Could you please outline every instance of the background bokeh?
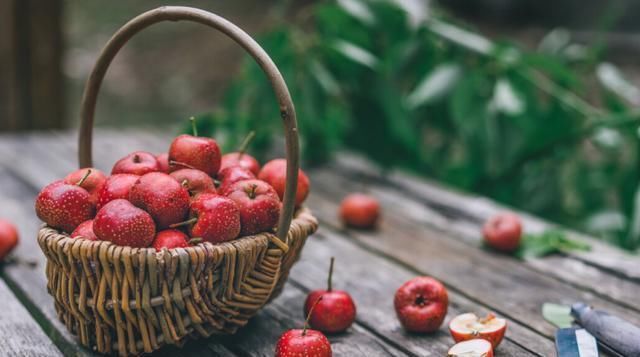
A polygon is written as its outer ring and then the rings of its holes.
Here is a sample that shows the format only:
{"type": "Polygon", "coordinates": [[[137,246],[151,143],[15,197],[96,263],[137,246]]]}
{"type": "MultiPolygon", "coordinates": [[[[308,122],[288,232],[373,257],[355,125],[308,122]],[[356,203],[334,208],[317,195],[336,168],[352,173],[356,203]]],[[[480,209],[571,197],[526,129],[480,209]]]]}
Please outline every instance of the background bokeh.
{"type": "MultiPolygon", "coordinates": [[[[304,155],[307,166],[329,161],[337,150],[355,150],[378,162],[384,170],[404,169],[461,189],[475,192],[597,236],[634,251],[640,243],[640,141],[639,137],[640,71],[636,60],[640,51],[640,27],[636,20],[640,5],[632,1],[585,2],[573,0],[541,1],[473,0],[447,0],[431,2],[417,0],[231,1],[174,1],[170,4],[197,6],[225,16],[257,38],[278,64],[291,88],[302,130],[304,155]]],[[[270,89],[259,69],[229,39],[196,24],[160,24],[132,40],[115,60],[104,84],[97,111],[97,125],[116,127],[162,125],[177,132],[188,116],[197,115],[201,131],[222,139],[227,147],[234,147],[250,129],[259,132],[252,149],[259,157],[281,131],[270,89]]],[[[76,126],[81,90],[99,50],[117,28],[137,13],[169,2],[148,0],[132,2],[56,1],[60,10],[60,88],[54,92],[62,95],[56,110],[31,110],[31,129],[38,128],[39,120],[67,128],[76,126]]]]}

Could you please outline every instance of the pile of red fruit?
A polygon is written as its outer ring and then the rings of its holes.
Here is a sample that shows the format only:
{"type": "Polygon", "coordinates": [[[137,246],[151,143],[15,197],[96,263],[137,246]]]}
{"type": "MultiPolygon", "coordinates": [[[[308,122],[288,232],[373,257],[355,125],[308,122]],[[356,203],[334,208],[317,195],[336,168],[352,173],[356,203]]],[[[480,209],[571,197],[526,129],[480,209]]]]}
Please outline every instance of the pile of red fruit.
{"type": "MultiPolygon", "coordinates": [[[[197,136],[194,128],[194,135],[180,135],[173,140],[167,153],[156,155],[141,151],[133,152],[116,162],[109,177],[97,169],[85,168],[71,173],[63,179],[49,184],[38,195],[35,205],[37,216],[51,227],[84,239],[109,241],[120,246],[166,248],[186,247],[200,241],[219,243],[262,232],[273,231],[280,214],[286,179],[286,159],[274,159],[261,168],[257,160],[245,152],[248,139],[239,151],[222,155],[215,139],[197,136]]],[[[309,179],[300,169],[295,204],[299,207],[309,194],[309,179]]]]}

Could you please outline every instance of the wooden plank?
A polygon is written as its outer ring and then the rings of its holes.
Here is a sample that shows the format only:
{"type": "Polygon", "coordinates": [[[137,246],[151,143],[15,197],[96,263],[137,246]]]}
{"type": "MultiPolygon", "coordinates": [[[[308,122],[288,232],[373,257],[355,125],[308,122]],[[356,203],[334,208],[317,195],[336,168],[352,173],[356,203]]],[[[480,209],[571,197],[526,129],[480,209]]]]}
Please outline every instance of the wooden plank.
{"type": "MultiPolygon", "coordinates": [[[[334,276],[334,288],[349,291],[357,305],[357,321],[371,331],[412,354],[419,356],[443,356],[453,343],[446,326],[452,317],[465,312],[488,313],[487,308],[454,291],[449,290],[450,306],[445,323],[437,333],[425,335],[407,334],[401,327],[395,315],[393,304],[393,297],[397,288],[406,281],[420,274],[369,252],[325,225],[321,226],[320,231],[308,240],[301,259],[292,270],[290,281],[308,291],[324,287],[326,283],[327,268],[330,257],[335,255],[336,261],[334,276]]],[[[517,321],[509,320],[508,332],[505,340],[497,350],[502,356],[522,356],[533,355],[546,356],[553,355],[554,345],[551,340],[532,331],[517,321]]]]}
{"type": "MultiPolygon", "coordinates": [[[[375,181],[381,181],[402,191],[408,196],[417,199],[433,208],[443,211],[452,219],[458,218],[479,224],[499,212],[507,210],[518,212],[523,218],[527,230],[533,233],[541,232],[555,225],[531,215],[497,203],[487,198],[460,192],[424,178],[420,178],[401,171],[391,171],[383,177],[376,166],[358,156],[344,153],[336,157],[337,169],[350,175],[356,174],[370,182],[375,181]]],[[[569,255],[586,263],[617,274],[629,279],[640,281],[640,257],[583,234],[569,230],[568,232],[573,238],[582,240],[592,245],[592,250],[588,252],[571,252],[569,255]]]]}
{"type": "MultiPolygon", "coordinates": [[[[476,197],[468,198],[466,203],[454,193],[430,187],[429,194],[409,192],[385,183],[384,179],[365,168],[364,172],[359,169],[351,171],[339,165],[337,171],[346,172],[347,176],[358,182],[367,182],[367,188],[382,201],[384,206],[389,207],[415,222],[433,227],[450,233],[452,237],[456,237],[474,246],[481,245],[481,226],[484,219],[504,208],[486,208],[486,199],[476,197]],[[483,209],[492,213],[481,213],[483,209]]],[[[636,309],[640,306],[640,282],[628,274],[622,274],[617,270],[574,256],[580,252],[561,257],[550,257],[538,259],[528,259],[525,264],[539,271],[563,281],[594,293],[628,307],[636,309]],[[563,269],[557,269],[558,260],[562,260],[563,269]]],[[[635,266],[640,266],[640,258],[607,246],[603,246],[603,242],[596,242],[590,255],[597,253],[601,262],[620,258],[624,265],[634,261],[635,266]]],[[[523,214],[525,221],[525,229],[530,232],[539,232],[550,225],[523,214]]],[[[589,239],[589,244],[593,243],[594,239],[589,239]]]]}
{"type": "MultiPolygon", "coordinates": [[[[470,248],[467,244],[452,238],[445,232],[416,224],[389,208],[385,213],[383,224],[377,232],[366,232],[351,230],[344,232],[364,246],[380,254],[404,263],[418,271],[433,275],[447,283],[452,289],[505,315],[549,337],[553,335],[555,329],[542,318],[540,311],[543,302],[570,303],[580,300],[621,315],[636,323],[640,322],[640,317],[638,313],[595,296],[591,293],[568,285],[532,270],[518,261],[506,256],[478,249],[470,248]]],[[[330,173],[329,170],[317,170],[311,173],[315,193],[310,196],[310,205],[323,224],[341,229],[336,219],[337,206],[336,201],[357,187],[353,182],[330,173]]]]}
{"type": "Polygon", "coordinates": [[[26,357],[45,356],[63,356],[60,352],[36,322],[25,308],[16,298],[2,279],[0,279],[0,301],[2,301],[2,311],[0,321],[0,355],[5,356],[22,356],[26,357]]]}

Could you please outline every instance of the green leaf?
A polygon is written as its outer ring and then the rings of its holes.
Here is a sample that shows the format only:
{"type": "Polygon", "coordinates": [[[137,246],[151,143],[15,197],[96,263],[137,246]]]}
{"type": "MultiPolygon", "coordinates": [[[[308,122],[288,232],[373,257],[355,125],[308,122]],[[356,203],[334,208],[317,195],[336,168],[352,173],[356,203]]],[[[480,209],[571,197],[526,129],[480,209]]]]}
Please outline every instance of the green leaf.
{"type": "Polygon", "coordinates": [[[590,250],[590,245],[573,239],[567,238],[564,232],[556,229],[549,229],[538,235],[530,234],[524,235],[519,249],[515,255],[522,259],[545,256],[555,253],[560,253],[578,250],[587,251],[585,250],[590,250]]]}
{"type": "Polygon", "coordinates": [[[598,65],[596,73],[598,79],[603,86],[620,97],[623,98],[633,105],[640,105],[640,89],[627,80],[618,68],[614,65],[610,63],[605,62],[598,65]]]}
{"type": "Polygon", "coordinates": [[[411,93],[407,96],[406,101],[410,109],[414,109],[425,104],[427,104],[439,99],[451,91],[452,88],[456,85],[462,74],[461,68],[458,64],[452,63],[445,63],[438,66],[425,76],[411,93]]]}
{"type": "Polygon", "coordinates": [[[337,3],[343,10],[355,18],[367,25],[373,25],[376,21],[375,17],[373,13],[369,8],[365,1],[359,0],[338,0],[337,3]]]}
{"type": "Polygon", "coordinates": [[[333,48],[347,58],[351,59],[353,61],[369,68],[373,69],[379,64],[379,59],[371,53],[363,48],[356,45],[352,43],[342,40],[336,40],[332,45],[333,48]]]}
{"type": "Polygon", "coordinates": [[[507,79],[501,78],[495,84],[493,96],[488,104],[488,109],[493,112],[502,113],[509,115],[517,115],[522,114],[525,109],[525,104],[521,97],[520,93],[517,93],[515,89],[507,79]]]}
{"type": "Polygon", "coordinates": [[[570,313],[571,309],[569,306],[550,303],[544,303],[542,307],[542,314],[545,319],[553,324],[559,328],[567,328],[572,326],[573,320],[570,313]]]}

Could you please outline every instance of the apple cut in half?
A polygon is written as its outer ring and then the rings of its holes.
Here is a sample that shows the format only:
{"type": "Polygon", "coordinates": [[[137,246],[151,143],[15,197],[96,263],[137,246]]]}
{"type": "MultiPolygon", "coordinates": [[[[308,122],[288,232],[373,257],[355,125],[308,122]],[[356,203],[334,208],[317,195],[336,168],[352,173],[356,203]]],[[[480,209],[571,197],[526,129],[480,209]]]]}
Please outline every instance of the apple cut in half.
{"type": "Polygon", "coordinates": [[[493,349],[491,343],[486,340],[482,339],[475,339],[473,340],[464,341],[458,343],[449,349],[447,357],[493,357],[493,349]]]}
{"type": "Polygon", "coordinates": [[[484,317],[479,317],[473,313],[467,313],[456,316],[450,323],[449,329],[454,340],[458,342],[476,339],[483,339],[489,341],[494,349],[496,348],[502,340],[506,331],[506,320],[498,317],[491,313],[484,317]]]}

